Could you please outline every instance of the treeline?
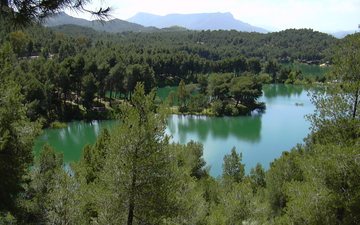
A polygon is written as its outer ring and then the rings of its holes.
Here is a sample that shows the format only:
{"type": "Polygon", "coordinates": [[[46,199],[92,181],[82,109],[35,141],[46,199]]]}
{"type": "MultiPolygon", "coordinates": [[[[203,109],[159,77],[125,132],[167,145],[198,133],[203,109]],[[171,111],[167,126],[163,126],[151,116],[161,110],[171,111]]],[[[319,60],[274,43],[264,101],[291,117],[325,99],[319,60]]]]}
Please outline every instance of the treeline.
{"type": "MultiPolygon", "coordinates": [[[[154,102],[155,94],[151,89],[150,71],[155,69],[145,64],[119,64],[117,51],[110,51],[114,46],[102,49],[95,47],[74,49],[74,56],[71,52],[71,42],[58,46],[70,49],[54,55],[50,53],[35,59],[21,59],[11,41],[2,43],[0,54],[0,200],[0,222],[4,224],[201,224],[349,224],[358,224],[360,196],[358,151],[360,142],[360,114],[358,109],[360,102],[360,81],[359,76],[360,42],[359,35],[353,35],[346,38],[334,58],[334,72],[326,91],[315,93],[313,99],[316,109],[315,114],[309,117],[312,124],[312,131],[305,143],[282,155],[272,163],[267,172],[258,164],[249,174],[245,174],[241,156],[234,149],[224,157],[222,176],[216,179],[210,176],[202,155],[203,150],[201,145],[191,142],[186,145],[172,144],[164,133],[167,110],[154,102]],[[85,147],[82,159],[77,163],[65,166],[61,156],[46,145],[39,157],[33,163],[32,148],[34,137],[38,134],[42,117],[59,117],[61,113],[87,106],[86,100],[92,107],[95,102],[104,104],[108,84],[119,84],[115,81],[107,83],[108,73],[117,69],[125,72],[129,79],[121,87],[133,87],[121,92],[128,100],[126,104],[113,105],[114,113],[121,122],[113,131],[104,131],[94,145],[85,147]],[[43,110],[43,114],[33,113],[43,110]]],[[[255,81],[260,75],[248,71],[241,73],[211,75],[208,79],[199,78],[198,85],[208,92],[212,97],[222,101],[221,109],[226,109],[228,105],[241,104],[256,99],[259,91],[255,81]],[[253,98],[244,98],[245,94],[236,94],[247,89],[235,83],[248,84],[253,98]]],[[[122,62],[133,60],[130,53],[122,62]]]]}
{"type": "Polygon", "coordinates": [[[262,85],[272,79],[268,76],[264,75],[255,76],[250,73],[239,76],[228,73],[221,74],[199,75],[197,78],[197,84],[188,84],[186,85],[184,81],[180,81],[177,92],[173,91],[170,92],[165,102],[171,107],[173,113],[186,113],[213,116],[221,116],[225,115],[229,116],[248,115],[255,110],[263,111],[265,108],[265,104],[257,102],[257,100],[262,94],[262,85]]]}
{"type": "MultiPolygon", "coordinates": [[[[231,73],[234,77],[249,76],[258,77],[253,79],[269,82],[286,83],[308,83],[315,79],[302,76],[301,72],[282,65],[279,61],[285,61],[280,57],[271,55],[262,50],[263,55],[253,54],[251,49],[259,49],[263,44],[260,37],[264,34],[248,33],[242,33],[233,31],[175,32],[147,33],[101,34],[97,33],[87,36],[86,29],[77,30],[82,33],[71,36],[39,26],[32,26],[23,30],[13,30],[2,20],[0,43],[0,50],[3,63],[2,77],[15,80],[22,88],[22,93],[25,97],[25,101],[30,105],[28,115],[33,120],[41,118],[48,124],[56,120],[67,121],[74,119],[104,119],[113,117],[112,110],[114,105],[121,104],[122,99],[129,100],[137,82],[144,82],[146,94],[153,88],[169,85],[176,86],[183,80],[187,84],[196,83],[201,89],[198,78],[214,73],[221,74],[231,73]],[[239,39],[247,41],[233,41],[239,39]]],[[[331,47],[336,41],[320,33],[309,30],[291,30],[270,35],[278,35],[287,40],[289,46],[295,43],[301,43],[301,48],[297,46],[297,51],[306,51],[310,44],[315,42],[323,49],[316,49],[317,54],[322,54],[321,60],[325,60],[325,50],[331,47]],[[294,41],[295,36],[299,42],[294,41]],[[323,38],[321,42],[316,39],[323,38]],[[318,44],[324,42],[331,44],[318,44]]],[[[236,115],[254,108],[254,104],[246,105],[247,109],[222,106],[210,104],[215,111],[211,114],[224,115],[236,115]]],[[[191,111],[200,111],[199,107],[195,105],[191,111]]],[[[290,60],[295,60],[298,56],[292,55],[290,60]]],[[[202,104],[202,100],[197,99],[197,105],[202,104]]],[[[208,99],[211,92],[204,92],[208,99]]],[[[229,92],[227,99],[234,95],[229,92]]],[[[286,52],[286,47],[279,46],[286,52]]],[[[228,79],[228,75],[224,75],[224,79],[228,79]]],[[[243,100],[249,96],[242,96],[243,100]]]]}
{"type": "MultiPolygon", "coordinates": [[[[143,57],[146,43],[130,38],[128,46],[105,41],[76,43],[81,39],[65,37],[40,28],[33,33],[9,30],[1,20],[0,77],[0,224],[198,224],[359,224],[360,186],[359,180],[360,110],[360,36],[356,34],[349,36],[343,40],[334,58],[333,77],[329,77],[330,84],[326,85],[326,91],[315,92],[312,99],[316,107],[314,114],[309,117],[313,129],[304,144],[284,153],[271,164],[267,172],[259,164],[246,175],[241,157],[234,148],[223,160],[223,172],[220,178],[209,177],[209,170],[202,156],[203,150],[201,145],[193,142],[183,145],[170,143],[165,133],[166,109],[154,102],[155,94],[151,89],[152,77],[156,80],[160,77],[143,57]],[[120,84],[116,80],[108,81],[110,72],[118,69],[127,76],[120,88],[129,88],[120,91],[128,101],[113,107],[121,123],[111,131],[104,130],[94,145],[85,147],[82,159],[76,163],[64,165],[62,156],[46,145],[34,163],[32,152],[33,140],[39,132],[42,118],[61,118],[64,114],[86,107],[92,109],[94,103],[104,104],[108,84],[120,84]]],[[[242,94],[236,101],[237,86],[232,83],[251,84],[258,77],[247,69],[245,73],[234,71],[224,71],[205,80],[196,75],[200,87],[224,103],[241,104],[248,101],[242,94]]],[[[216,63],[236,56],[223,56],[217,59],[204,57],[199,54],[194,56],[216,63]]],[[[152,47],[160,50],[153,56],[170,55],[171,49],[152,47]]],[[[168,42],[177,45],[176,33],[171,33],[168,42]]],[[[176,60],[169,60],[162,69],[173,64],[178,65],[176,60]]],[[[200,35],[222,33],[205,31],[193,34],[200,35]]],[[[252,99],[256,99],[258,87],[251,87],[254,92],[252,99]]],[[[179,90],[186,85],[179,78],[179,90]]],[[[127,34],[131,37],[145,37],[140,34],[127,34]]],[[[206,45],[205,40],[199,40],[199,46],[206,45]]],[[[263,59],[256,59],[264,66],[263,59]]],[[[218,50],[220,45],[211,47],[218,50]]],[[[251,61],[245,56],[247,64],[251,61]]]]}
{"type": "MultiPolygon", "coordinates": [[[[119,125],[111,130],[103,130],[94,145],[85,146],[81,161],[64,166],[63,157],[49,146],[45,145],[25,179],[23,170],[18,170],[32,164],[30,158],[20,157],[31,151],[23,141],[31,140],[36,130],[34,124],[25,119],[23,105],[19,104],[19,89],[2,86],[2,117],[14,112],[19,116],[2,122],[1,126],[13,130],[26,127],[28,132],[19,136],[15,133],[10,133],[9,138],[13,142],[5,142],[5,152],[12,155],[11,159],[21,159],[14,161],[8,161],[3,158],[1,163],[12,173],[10,177],[7,172],[0,175],[9,181],[0,185],[2,192],[0,207],[0,221],[5,224],[179,224],[341,224],[357,224],[360,220],[358,211],[360,186],[358,181],[360,172],[358,157],[358,150],[360,142],[359,112],[350,107],[345,110],[350,114],[344,115],[344,109],[330,108],[337,101],[354,107],[355,101],[347,102],[349,93],[360,94],[351,91],[359,85],[359,80],[356,85],[314,94],[317,112],[311,116],[312,130],[304,145],[299,145],[272,162],[268,172],[259,164],[246,175],[241,155],[234,148],[223,160],[223,171],[221,177],[216,178],[209,176],[209,169],[203,158],[203,149],[200,143],[190,142],[186,145],[172,144],[164,133],[166,118],[165,109],[155,104],[154,100],[155,92],[145,95],[144,85],[138,83],[130,103],[122,106],[119,110],[119,125]],[[328,119],[331,114],[342,119],[328,119]],[[14,149],[22,149],[22,152],[10,151],[14,149]]],[[[350,79],[341,84],[349,84],[350,79]]]]}
{"type": "Polygon", "coordinates": [[[63,26],[51,28],[56,31],[76,37],[82,36],[79,30],[91,35],[95,40],[108,40],[114,42],[131,43],[147,46],[151,46],[158,45],[159,41],[165,46],[170,46],[179,50],[183,50],[189,53],[200,55],[202,57],[214,60],[218,60],[225,57],[243,55],[247,58],[253,57],[265,60],[273,59],[282,62],[304,61],[316,63],[324,62],[331,59],[331,55],[327,50],[334,46],[339,40],[330,35],[308,29],[290,29],[278,32],[274,32],[266,34],[222,30],[216,31],[178,31],[143,33],[135,33],[129,32],[116,35],[106,34],[101,34],[91,29],[81,27],[74,25],[63,25],[63,26]]]}

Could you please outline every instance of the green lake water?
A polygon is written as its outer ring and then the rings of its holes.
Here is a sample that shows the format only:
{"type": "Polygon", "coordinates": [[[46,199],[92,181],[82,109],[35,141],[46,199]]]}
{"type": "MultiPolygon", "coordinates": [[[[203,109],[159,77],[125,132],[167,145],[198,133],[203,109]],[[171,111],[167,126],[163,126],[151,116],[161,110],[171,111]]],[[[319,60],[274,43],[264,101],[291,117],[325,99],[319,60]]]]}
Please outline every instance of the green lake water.
{"type": "MultiPolygon", "coordinates": [[[[297,143],[301,143],[308,133],[310,124],[305,120],[304,116],[313,112],[314,107],[310,102],[305,89],[301,86],[283,85],[265,85],[263,91],[263,95],[260,101],[264,101],[267,107],[265,113],[259,114],[254,113],[252,116],[215,118],[202,116],[183,116],[173,115],[169,117],[166,132],[172,136],[172,140],[176,142],[185,143],[191,140],[197,141],[203,144],[204,148],[204,157],[208,165],[211,165],[211,175],[216,176],[221,175],[223,157],[230,152],[232,147],[236,147],[237,151],[242,152],[243,157],[243,161],[246,165],[247,172],[259,162],[267,169],[271,161],[280,156],[283,151],[288,150],[295,146],[297,143]],[[297,106],[296,103],[301,103],[301,106],[297,106]]],[[[83,147],[87,144],[93,144],[101,129],[105,127],[110,128],[117,122],[113,121],[94,121],[90,123],[80,121],[69,123],[68,128],[60,129],[46,129],[41,136],[37,138],[34,148],[36,155],[45,143],[49,144],[57,150],[64,153],[64,161],[69,162],[78,160],[81,156],[83,147]]]]}
{"type": "Polygon", "coordinates": [[[303,63],[293,63],[289,64],[283,64],[283,65],[296,70],[300,70],[301,71],[303,76],[306,77],[322,77],[329,73],[331,68],[329,67],[321,67],[317,65],[311,65],[303,63]]]}

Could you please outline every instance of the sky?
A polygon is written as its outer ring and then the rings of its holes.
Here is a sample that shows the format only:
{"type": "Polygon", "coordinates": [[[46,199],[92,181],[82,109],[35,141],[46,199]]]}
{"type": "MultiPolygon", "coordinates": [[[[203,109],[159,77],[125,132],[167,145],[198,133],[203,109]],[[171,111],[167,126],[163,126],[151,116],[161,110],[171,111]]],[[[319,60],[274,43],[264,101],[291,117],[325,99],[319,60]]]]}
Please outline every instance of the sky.
{"type": "MultiPolygon", "coordinates": [[[[112,8],[111,17],[125,20],[133,16],[139,12],[145,12],[160,15],[164,15],[174,13],[186,14],[193,13],[231,12],[235,18],[252,25],[262,27],[271,31],[275,31],[293,28],[311,28],[318,31],[327,32],[353,30],[357,30],[360,23],[360,0],[93,0],[86,7],[92,9],[109,6],[112,8]]],[[[73,16],[83,18],[90,19],[90,15],[73,12],[65,11],[73,16]]]]}

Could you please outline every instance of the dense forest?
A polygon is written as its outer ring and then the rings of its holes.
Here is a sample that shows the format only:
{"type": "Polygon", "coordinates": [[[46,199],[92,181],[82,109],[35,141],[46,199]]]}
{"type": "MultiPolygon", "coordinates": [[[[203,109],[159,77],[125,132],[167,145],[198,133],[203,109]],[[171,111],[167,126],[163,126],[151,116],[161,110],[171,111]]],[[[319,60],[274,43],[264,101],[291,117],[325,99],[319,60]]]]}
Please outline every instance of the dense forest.
{"type": "Polygon", "coordinates": [[[233,31],[169,32],[150,34],[132,33],[112,35],[95,33],[94,37],[72,36],[37,26],[16,30],[7,25],[8,21],[1,17],[0,39],[0,224],[220,224],[360,224],[360,159],[359,155],[360,143],[360,35],[355,34],[338,41],[326,35],[308,30],[289,30],[271,34],[241,33],[233,31]],[[295,147],[273,161],[266,172],[260,163],[246,175],[241,155],[234,149],[223,158],[223,174],[217,178],[210,176],[209,168],[203,158],[203,146],[193,141],[183,145],[170,142],[165,130],[170,102],[158,102],[154,87],[178,84],[177,103],[182,110],[196,109],[209,98],[214,99],[210,104],[215,114],[238,115],[240,110],[248,111],[262,104],[255,102],[261,94],[261,85],[267,82],[281,82],[294,83],[301,80],[301,73],[281,66],[283,60],[329,61],[332,65],[332,73],[327,76],[322,90],[313,92],[312,100],[317,110],[307,118],[311,123],[311,132],[303,144],[295,147]],[[120,124],[111,130],[103,130],[95,144],[86,146],[79,162],[64,165],[62,155],[46,145],[35,160],[32,151],[33,141],[45,124],[58,120],[105,118],[110,116],[119,120],[120,124]]]}
{"type": "Polygon", "coordinates": [[[186,86],[183,93],[175,94],[179,101],[169,100],[182,103],[174,112],[183,113],[214,115],[233,115],[246,114],[255,109],[265,109],[264,105],[255,101],[261,94],[262,84],[271,82],[278,83],[302,84],[317,81],[324,81],[324,77],[304,77],[300,71],[282,63],[300,62],[315,63],[326,62],[331,63],[331,49],[338,41],[329,35],[309,30],[288,30],[276,33],[264,34],[229,31],[167,31],[152,33],[136,33],[104,34],[85,28],[70,26],[62,26],[53,30],[36,25],[20,30],[14,30],[2,20],[0,44],[2,54],[6,57],[8,70],[3,76],[15,77],[16,82],[22,87],[21,91],[29,105],[28,115],[33,121],[41,117],[47,125],[55,121],[68,121],[74,119],[102,119],[113,118],[114,107],[124,100],[129,100],[137,82],[144,82],[146,94],[153,88],[167,86],[178,86],[182,80],[186,86]],[[201,95],[193,96],[193,91],[198,91],[201,95]]]}

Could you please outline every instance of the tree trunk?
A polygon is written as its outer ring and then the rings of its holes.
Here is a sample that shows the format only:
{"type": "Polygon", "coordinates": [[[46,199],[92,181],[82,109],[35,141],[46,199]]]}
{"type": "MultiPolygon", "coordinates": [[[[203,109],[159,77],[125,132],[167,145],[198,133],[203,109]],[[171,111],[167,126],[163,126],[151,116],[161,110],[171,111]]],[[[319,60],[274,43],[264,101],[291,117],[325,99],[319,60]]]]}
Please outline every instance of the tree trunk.
{"type": "MultiPolygon", "coordinates": [[[[111,86],[109,96],[109,100],[110,108],[112,106],[111,102],[112,104],[112,88],[111,86]]],[[[115,94],[116,96],[116,93],[115,94]]],[[[115,98],[116,98],[116,97],[115,96],[115,98]]]]}
{"type": "Polygon", "coordinates": [[[133,188],[135,188],[135,180],[133,176],[132,183],[132,187],[131,187],[132,189],[130,199],[129,205],[128,218],[127,225],[131,225],[133,224],[134,210],[134,197],[133,188]]]}
{"type": "Polygon", "coordinates": [[[134,160],[133,162],[132,175],[131,186],[129,202],[128,214],[128,218],[127,225],[132,225],[133,223],[134,214],[135,204],[135,194],[136,176],[137,158],[138,149],[136,147],[133,159],[134,160]]]}
{"type": "Polygon", "coordinates": [[[357,88],[355,95],[355,101],[353,111],[353,119],[355,119],[357,110],[357,106],[358,102],[359,98],[358,100],[359,96],[359,88],[357,88]]]}

